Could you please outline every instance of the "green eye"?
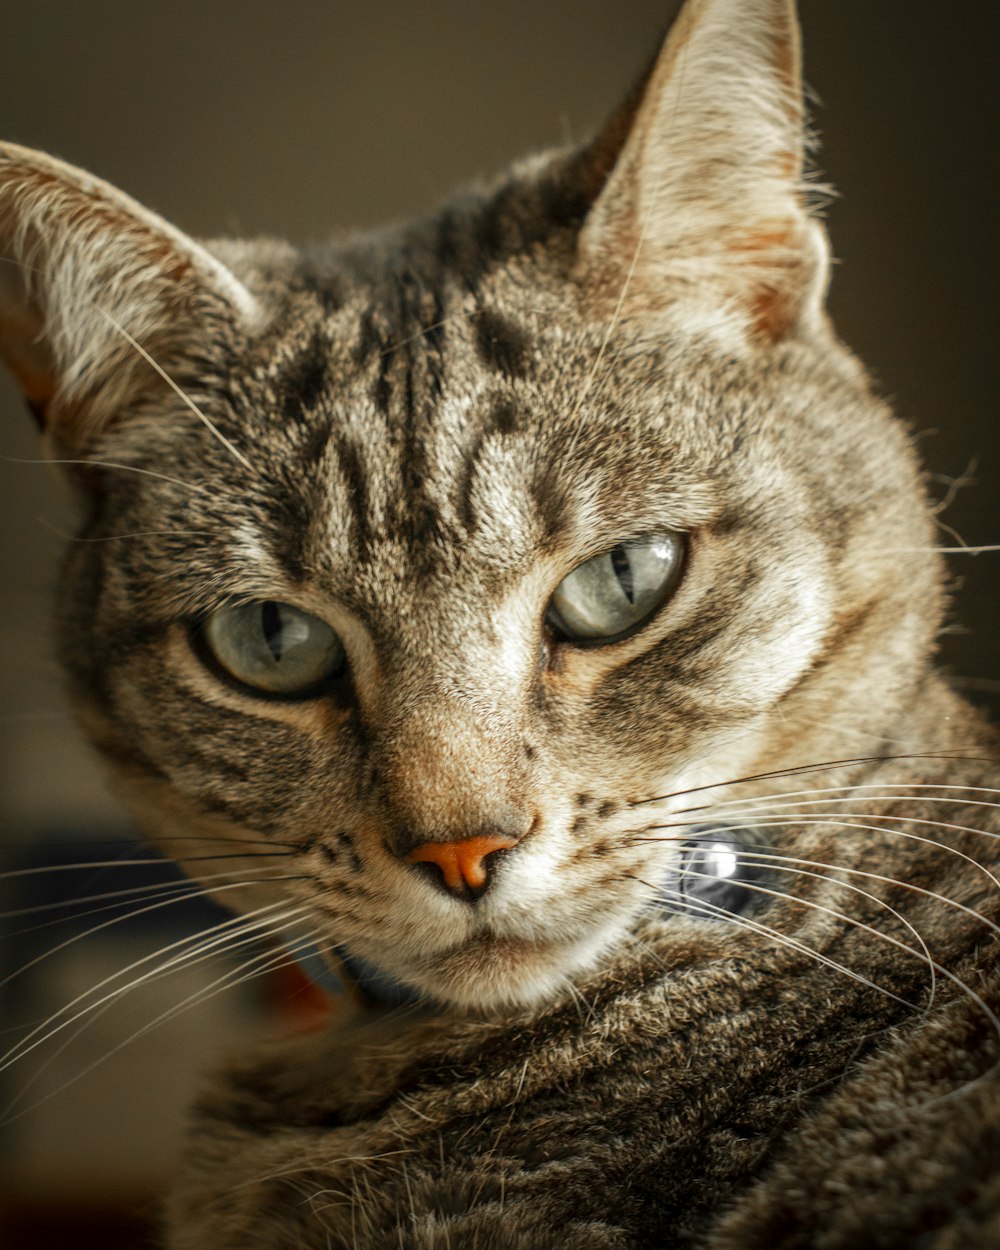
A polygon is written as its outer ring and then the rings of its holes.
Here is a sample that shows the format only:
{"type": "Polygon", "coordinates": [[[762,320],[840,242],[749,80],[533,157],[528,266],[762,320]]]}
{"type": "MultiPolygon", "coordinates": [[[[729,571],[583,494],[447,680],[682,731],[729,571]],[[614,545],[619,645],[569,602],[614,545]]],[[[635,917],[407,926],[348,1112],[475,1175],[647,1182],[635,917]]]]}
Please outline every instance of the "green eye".
{"type": "Polygon", "coordinates": [[[669,534],[617,544],[613,549],[581,564],[561,582],[552,596],[547,619],[556,633],[567,640],[585,642],[615,639],[647,619],[665,600],[676,584],[682,561],[683,545],[680,535],[669,534]]]}
{"type": "Polygon", "coordinates": [[[345,661],[344,648],[336,633],[322,621],[290,605],[272,600],[222,608],[211,615],[204,624],[201,637],[210,654],[223,669],[242,683],[269,694],[292,696],[309,693],[341,669],[345,661]]]}

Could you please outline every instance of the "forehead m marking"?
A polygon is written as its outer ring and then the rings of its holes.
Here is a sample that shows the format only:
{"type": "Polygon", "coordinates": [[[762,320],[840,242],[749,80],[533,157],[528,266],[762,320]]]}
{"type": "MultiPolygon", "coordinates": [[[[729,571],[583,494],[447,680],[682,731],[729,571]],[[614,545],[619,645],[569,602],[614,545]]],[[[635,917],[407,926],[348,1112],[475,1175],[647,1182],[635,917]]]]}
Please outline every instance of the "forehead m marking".
{"type": "Polygon", "coordinates": [[[421,420],[428,421],[442,390],[444,367],[445,325],[444,300],[440,286],[406,270],[388,275],[368,295],[372,302],[362,316],[354,359],[362,367],[375,357],[376,375],[372,389],[372,399],[378,412],[409,429],[421,420]]]}

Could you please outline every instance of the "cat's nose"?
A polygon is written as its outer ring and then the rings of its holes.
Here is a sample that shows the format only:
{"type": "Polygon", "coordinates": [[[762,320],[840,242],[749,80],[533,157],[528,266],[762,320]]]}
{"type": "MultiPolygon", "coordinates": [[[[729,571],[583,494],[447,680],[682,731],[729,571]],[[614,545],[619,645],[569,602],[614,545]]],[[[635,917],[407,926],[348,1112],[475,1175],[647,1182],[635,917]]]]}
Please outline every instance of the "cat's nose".
{"type": "Polygon", "coordinates": [[[406,856],[407,861],[414,864],[428,864],[436,867],[435,880],[450,893],[474,900],[480,897],[486,890],[492,865],[490,860],[497,852],[507,850],[516,845],[520,839],[516,837],[497,833],[473,836],[461,840],[441,842],[426,842],[411,850],[406,856]]]}

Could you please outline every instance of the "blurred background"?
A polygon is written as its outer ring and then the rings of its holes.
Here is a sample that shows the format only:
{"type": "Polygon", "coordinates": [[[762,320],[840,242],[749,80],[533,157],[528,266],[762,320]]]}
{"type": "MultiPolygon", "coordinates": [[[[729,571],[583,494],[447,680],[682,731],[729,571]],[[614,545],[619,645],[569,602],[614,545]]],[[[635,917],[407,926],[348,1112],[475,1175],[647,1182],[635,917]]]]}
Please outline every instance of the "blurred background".
{"type": "MultiPolygon", "coordinates": [[[[168,0],[155,6],[128,0],[16,0],[5,5],[0,43],[0,134],[49,151],[104,176],[194,235],[277,234],[302,242],[426,209],[462,182],[540,147],[585,137],[614,107],[658,42],[677,6],[669,0],[539,0],[322,3],[317,0],[168,0]]],[[[1000,441],[997,423],[997,42],[1000,8],[995,1],[800,0],[821,174],[839,190],[827,213],[837,258],[830,303],[837,323],[920,440],[948,546],[1000,543],[1000,441]]],[[[53,473],[37,463],[32,424],[6,377],[0,379],[0,644],[0,836],[8,869],[5,909],[4,929],[3,972],[1,1038],[24,1037],[23,1021],[41,1019],[122,968],[216,917],[185,901],[126,925],[115,911],[67,922],[63,898],[130,888],[179,899],[165,867],[83,869],[72,865],[135,858],[126,825],[68,716],[51,656],[49,623],[59,547],[73,522],[53,473]],[[68,939],[111,920],[86,942],[68,939]]],[[[11,1250],[69,1242],[78,1250],[146,1245],[190,1090],[219,1048],[274,1012],[266,995],[245,986],[221,997],[210,993],[225,967],[194,965],[117,1000],[69,1045],[74,1023],[46,1050],[44,1070],[31,1053],[0,1073],[0,1104],[17,1099],[0,1130],[0,1245],[11,1250]],[[197,1009],[176,1015],[170,1009],[185,998],[204,1000],[197,1009]]],[[[942,649],[944,662],[975,700],[1000,707],[1000,554],[951,557],[956,601],[942,649]]]]}

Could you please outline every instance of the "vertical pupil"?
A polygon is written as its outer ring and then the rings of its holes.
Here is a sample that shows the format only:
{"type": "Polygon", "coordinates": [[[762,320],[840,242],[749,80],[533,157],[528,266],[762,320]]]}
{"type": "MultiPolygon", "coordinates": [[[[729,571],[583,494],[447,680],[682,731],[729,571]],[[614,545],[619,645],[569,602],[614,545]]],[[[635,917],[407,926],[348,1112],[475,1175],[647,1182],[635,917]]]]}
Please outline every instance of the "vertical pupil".
{"type": "Polygon", "coordinates": [[[261,626],[265,640],[273,658],[276,663],[280,661],[282,654],[282,644],[281,640],[282,632],[281,613],[278,604],[272,601],[266,601],[261,606],[261,626]]]}
{"type": "Polygon", "coordinates": [[[612,566],[621,586],[623,593],[631,606],[635,601],[634,578],[627,550],[622,544],[611,549],[610,556],[612,566]]]}

